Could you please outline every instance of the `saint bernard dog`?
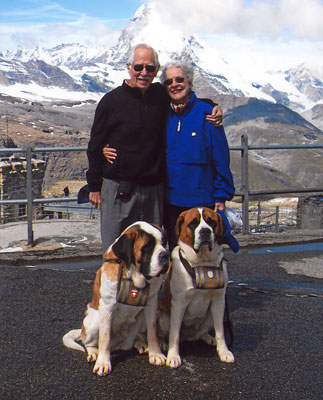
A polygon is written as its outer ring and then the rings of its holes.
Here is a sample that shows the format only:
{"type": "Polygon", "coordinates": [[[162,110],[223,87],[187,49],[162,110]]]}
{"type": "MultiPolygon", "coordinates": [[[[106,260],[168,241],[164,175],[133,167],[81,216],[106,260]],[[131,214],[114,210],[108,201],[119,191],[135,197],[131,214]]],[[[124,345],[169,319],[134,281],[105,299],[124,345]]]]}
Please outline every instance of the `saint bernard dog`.
{"type": "Polygon", "coordinates": [[[228,278],[223,250],[224,236],[228,228],[220,214],[208,208],[194,208],[180,213],[175,229],[178,237],[178,246],[172,251],[172,262],[166,276],[163,295],[159,303],[159,315],[158,319],[161,342],[166,343],[168,338],[168,351],[166,365],[172,368],[178,368],[182,363],[179,351],[179,341],[191,341],[204,340],[207,344],[216,346],[221,361],[230,363],[234,362],[234,357],[227,347],[225,340],[223,321],[225,305],[225,294],[228,278]],[[211,336],[209,332],[213,327],[215,331],[215,337],[211,336]]]}
{"type": "Polygon", "coordinates": [[[160,350],[157,334],[156,321],[158,302],[158,295],[163,279],[163,274],[167,271],[169,264],[169,253],[165,248],[167,241],[165,232],[159,227],[145,222],[139,221],[129,226],[115,241],[104,254],[103,264],[96,274],[93,289],[93,297],[87,308],[81,329],[70,330],[63,338],[63,342],[66,347],[85,352],[84,348],[76,342],[81,340],[88,353],[87,362],[95,362],[93,372],[100,376],[105,376],[111,372],[111,352],[117,350],[126,350],[136,347],[140,353],[145,351],[149,352],[149,362],[154,365],[165,365],[166,358],[160,350]],[[139,335],[147,335],[148,349],[139,335]]]}

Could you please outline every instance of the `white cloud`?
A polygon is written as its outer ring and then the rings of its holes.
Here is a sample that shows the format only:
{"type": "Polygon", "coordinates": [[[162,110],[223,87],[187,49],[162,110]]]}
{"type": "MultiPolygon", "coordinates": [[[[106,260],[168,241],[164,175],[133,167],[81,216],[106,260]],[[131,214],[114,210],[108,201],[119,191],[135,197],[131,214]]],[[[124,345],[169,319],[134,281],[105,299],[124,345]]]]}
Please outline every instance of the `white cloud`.
{"type": "Polygon", "coordinates": [[[291,36],[298,38],[305,38],[313,40],[323,40],[323,0],[224,0],[179,0],[175,2],[171,0],[150,0],[152,4],[157,7],[165,20],[179,26],[186,32],[219,33],[231,33],[243,36],[250,36],[255,35],[268,36],[272,38],[283,37],[287,40],[291,36]]]}

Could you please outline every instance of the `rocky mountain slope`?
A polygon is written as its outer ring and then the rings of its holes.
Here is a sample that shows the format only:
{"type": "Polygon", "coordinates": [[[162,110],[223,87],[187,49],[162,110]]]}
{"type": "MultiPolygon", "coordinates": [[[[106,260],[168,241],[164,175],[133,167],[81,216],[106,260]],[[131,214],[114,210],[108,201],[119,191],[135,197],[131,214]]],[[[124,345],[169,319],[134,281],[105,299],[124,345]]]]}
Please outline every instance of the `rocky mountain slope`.
{"type": "Polygon", "coordinates": [[[265,71],[256,78],[250,78],[248,71],[241,70],[240,66],[229,64],[218,52],[196,37],[185,37],[178,28],[169,25],[151,4],[144,4],[137,11],[121,34],[117,45],[111,48],[95,47],[87,47],[76,44],[63,44],[51,49],[18,50],[13,52],[0,53],[0,92],[31,100],[72,99],[98,99],[105,93],[121,83],[126,74],[125,65],[130,48],[136,43],[148,41],[158,52],[162,64],[170,59],[178,58],[191,60],[195,66],[196,79],[202,83],[206,80],[216,93],[259,98],[282,104],[310,118],[315,123],[322,121],[313,107],[323,104],[323,67],[303,64],[286,71],[265,71]],[[310,114],[311,109],[315,117],[310,114]]]}
{"type": "MultiPolygon", "coordinates": [[[[209,97],[220,104],[225,114],[224,124],[229,143],[239,146],[242,135],[247,135],[251,144],[322,144],[323,106],[323,73],[320,67],[301,65],[290,70],[264,73],[263,77],[257,81],[250,81],[244,72],[229,64],[214,50],[194,37],[185,38],[177,28],[168,26],[150,5],[142,5],[122,33],[116,46],[110,49],[102,48],[88,48],[75,44],[63,44],[52,49],[22,50],[0,54],[0,138],[4,146],[8,137],[19,147],[31,143],[36,146],[64,146],[87,145],[96,103],[105,93],[120,84],[127,75],[125,65],[131,45],[149,40],[150,44],[159,51],[161,64],[171,59],[191,60],[195,68],[194,89],[200,97],[209,97]]],[[[322,170],[323,166],[322,149],[290,151],[284,150],[250,152],[250,180],[252,189],[272,189],[303,186],[311,187],[323,184],[322,170]]],[[[65,154],[53,153],[49,156],[46,177],[46,186],[50,187],[56,180],[66,180],[66,170],[72,179],[83,179],[87,165],[85,155],[74,153],[65,154]]],[[[232,166],[238,191],[240,186],[240,154],[232,151],[232,166]]]]}

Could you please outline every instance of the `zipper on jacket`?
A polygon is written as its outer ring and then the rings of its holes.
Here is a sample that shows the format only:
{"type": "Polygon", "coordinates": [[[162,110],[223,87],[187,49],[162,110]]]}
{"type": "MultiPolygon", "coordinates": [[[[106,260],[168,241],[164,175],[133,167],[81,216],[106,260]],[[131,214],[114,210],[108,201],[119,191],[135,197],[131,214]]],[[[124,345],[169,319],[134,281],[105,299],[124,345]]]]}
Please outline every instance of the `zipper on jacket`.
{"type": "Polygon", "coordinates": [[[177,131],[178,133],[181,129],[181,120],[178,121],[177,131]]]}

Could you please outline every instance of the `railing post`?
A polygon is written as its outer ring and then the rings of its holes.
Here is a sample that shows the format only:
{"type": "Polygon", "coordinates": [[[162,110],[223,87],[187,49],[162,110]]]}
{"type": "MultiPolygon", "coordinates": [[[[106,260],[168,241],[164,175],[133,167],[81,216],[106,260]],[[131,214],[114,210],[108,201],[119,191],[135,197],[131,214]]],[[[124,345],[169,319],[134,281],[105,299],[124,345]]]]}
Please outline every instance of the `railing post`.
{"type": "Polygon", "coordinates": [[[260,201],[258,201],[257,212],[257,232],[261,231],[260,230],[261,218],[261,208],[260,201]]]}
{"type": "Polygon", "coordinates": [[[28,245],[33,245],[34,238],[33,227],[33,200],[32,179],[32,149],[30,145],[29,144],[26,148],[27,171],[27,215],[28,237],[28,245]]]}
{"type": "Polygon", "coordinates": [[[275,232],[279,232],[279,206],[276,206],[275,213],[275,232]]]}
{"type": "Polygon", "coordinates": [[[249,189],[248,166],[248,136],[242,134],[241,138],[242,156],[242,191],[243,195],[242,198],[243,200],[242,207],[243,233],[249,233],[249,189]]]}

